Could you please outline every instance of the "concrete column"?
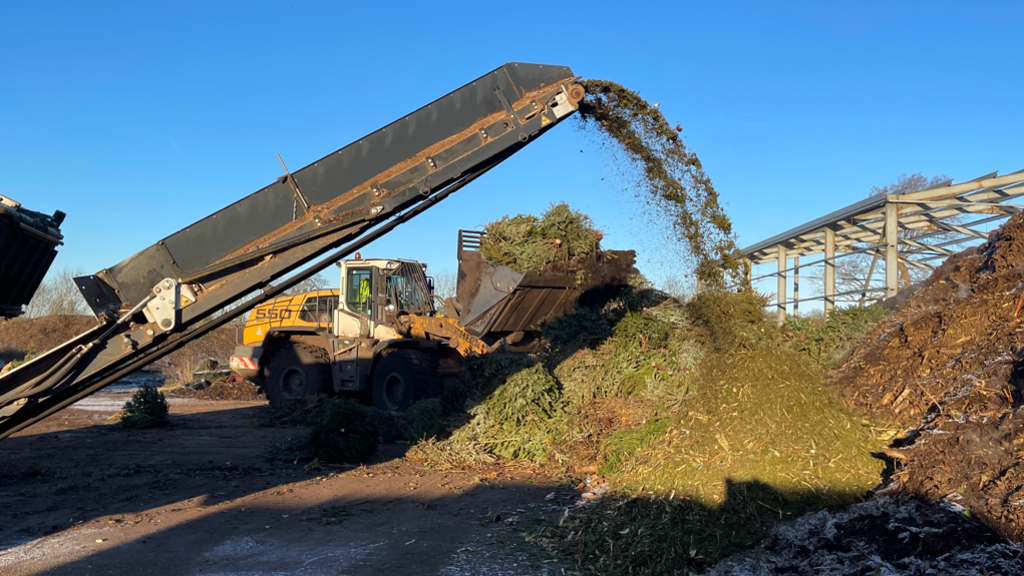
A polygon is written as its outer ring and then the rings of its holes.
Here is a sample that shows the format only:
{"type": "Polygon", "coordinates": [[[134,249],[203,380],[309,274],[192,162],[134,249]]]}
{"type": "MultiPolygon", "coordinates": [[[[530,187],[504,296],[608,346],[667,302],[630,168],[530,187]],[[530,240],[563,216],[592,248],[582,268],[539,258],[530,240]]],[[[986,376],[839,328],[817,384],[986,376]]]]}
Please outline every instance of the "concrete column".
{"type": "Polygon", "coordinates": [[[886,299],[895,296],[898,290],[898,204],[886,202],[885,207],[885,291],[886,299]]]}
{"type": "Polygon", "coordinates": [[[787,250],[785,246],[780,244],[777,249],[778,266],[777,291],[777,321],[780,326],[784,323],[786,316],[786,296],[787,280],[785,271],[787,267],[787,250]]]}
{"type": "Polygon", "coordinates": [[[826,316],[833,310],[835,303],[834,299],[835,289],[835,231],[831,228],[825,228],[825,239],[824,288],[824,308],[826,316]]]}
{"type": "Polygon", "coordinates": [[[793,257],[793,298],[794,302],[792,307],[794,316],[798,316],[799,310],[799,303],[800,293],[799,291],[800,275],[799,265],[800,261],[799,254],[793,257]]]}

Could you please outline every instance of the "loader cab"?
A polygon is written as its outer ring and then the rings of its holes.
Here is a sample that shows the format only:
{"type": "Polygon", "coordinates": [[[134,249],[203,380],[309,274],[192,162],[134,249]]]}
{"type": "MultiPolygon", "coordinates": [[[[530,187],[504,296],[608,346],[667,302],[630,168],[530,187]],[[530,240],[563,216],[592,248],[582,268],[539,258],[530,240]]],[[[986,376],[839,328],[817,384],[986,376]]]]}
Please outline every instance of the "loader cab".
{"type": "Polygon", "coordinates": [[[397,259],[363,259],[357,254],[355,259],[342,261],[338,264],[341,270],[341,292],[333,324],[335,336],[339,338],[372,338],[383,340],[397,337],[391,325],[394,318],[402,314],[434,315],[433,298],[433,281],[425,275],[425,265],[417,262],[397,259]]]}

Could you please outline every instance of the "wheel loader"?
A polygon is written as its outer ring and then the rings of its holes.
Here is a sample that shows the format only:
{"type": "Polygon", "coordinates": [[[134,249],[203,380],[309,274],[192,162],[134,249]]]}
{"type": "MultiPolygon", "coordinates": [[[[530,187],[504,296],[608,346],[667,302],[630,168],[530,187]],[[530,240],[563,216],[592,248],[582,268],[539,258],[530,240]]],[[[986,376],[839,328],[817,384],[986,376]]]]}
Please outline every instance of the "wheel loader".
{"type": "MultiPolygon", "coordinates": [[[[325,393],[354,394],[371,400],[379,410],[403,412],[420,399],[439,395],[447,385],[457,380],[459,357],[486,354],[501,346],[524,353],[536,347],[542,323],[559,317],[574,306],[579,296],[591,287],[580,285],[575,275],[560,272],[530,271],[524,274],[486,261],[478,251],[484,233],[465,230],[459,232],[458,254],[459,264],[456,296],[443,303],[446,314],[438,314],[432,278],[426,275],[427,265],[402,259],[362,259],[360,255],[338,263],[341,273],[340,290],[320,290],[276,299],[254,309],[248,316],[241,345],[230,360],[231,370],[261,385],[273,407],[295,398],[325,393]]],[[[591,262],[590,278],[600,278],[602,290],[611,285],[625,285],[629,276],[601,273],[603,269],[632,270],[634,255],[630,252],[608,252],[591,262]]]]}

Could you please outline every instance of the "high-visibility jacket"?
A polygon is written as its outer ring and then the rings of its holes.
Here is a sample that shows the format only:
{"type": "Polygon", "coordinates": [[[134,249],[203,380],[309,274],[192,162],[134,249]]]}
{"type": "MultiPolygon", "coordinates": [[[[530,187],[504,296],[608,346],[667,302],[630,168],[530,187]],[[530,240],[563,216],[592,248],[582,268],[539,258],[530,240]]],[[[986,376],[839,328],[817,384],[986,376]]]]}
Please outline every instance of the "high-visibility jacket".
{"type": "Polygon", "coordinates": [[[368,279],[362,279],[360,283],[359,296],[360,307],[365,307],[366,310],[369,310],[370,291],[370,283],[368,279]]]}

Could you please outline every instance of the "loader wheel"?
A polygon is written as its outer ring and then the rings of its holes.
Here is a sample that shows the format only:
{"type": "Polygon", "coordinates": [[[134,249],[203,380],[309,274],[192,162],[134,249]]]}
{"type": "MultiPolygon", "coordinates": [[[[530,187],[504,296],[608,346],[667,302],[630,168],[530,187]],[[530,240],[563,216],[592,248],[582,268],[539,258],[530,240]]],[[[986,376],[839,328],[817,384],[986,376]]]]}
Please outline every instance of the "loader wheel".
{"type": "Polygon", "coordinates": [[[387,352],[374,369],[372,391],[374,406],[379,410],[393,412],[405,412],[415,402],[423,398],[439,393],[440,386],[436,363],[431,356],[421,351],[405,349],[387,352]]]}
{"type": "Polygon", "coordinates": [[[293,399],[314,396],[329,388],[328,384],[330,376],[329,367],[326,362],[326,351],[316,347],[293,344],[286,344],[278,348],[265,367],[263,382],[266,395],[271,406],[276,408],[293,399]]]}

